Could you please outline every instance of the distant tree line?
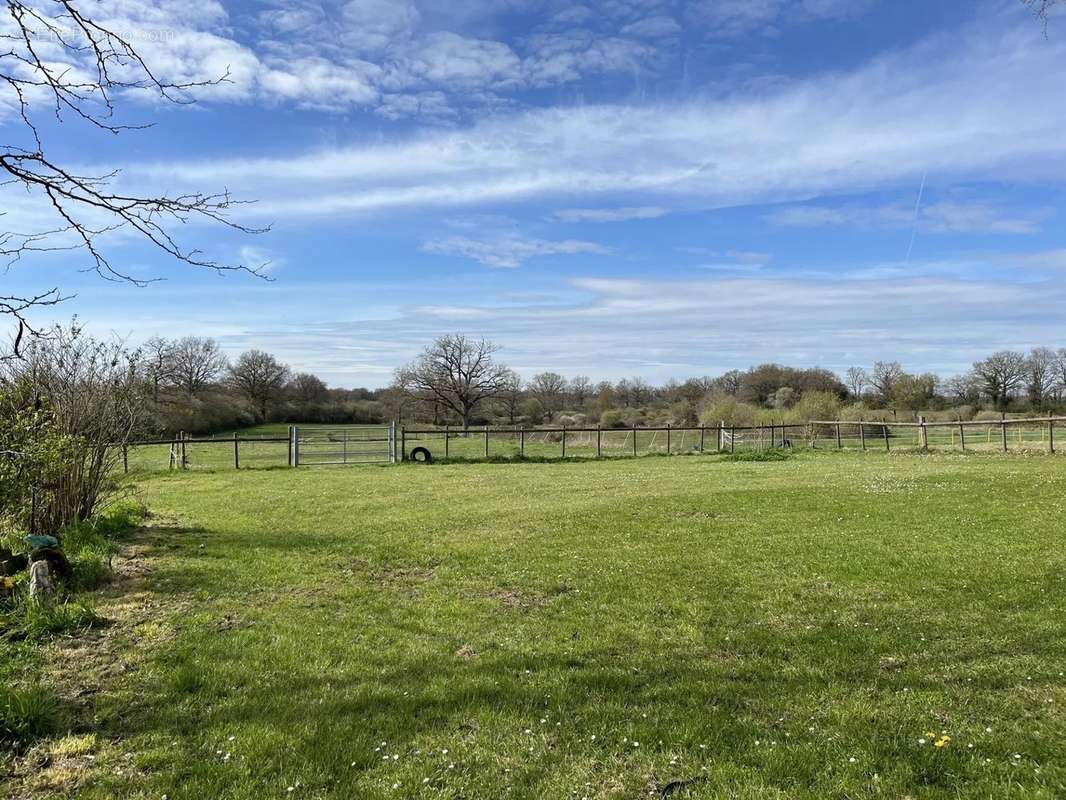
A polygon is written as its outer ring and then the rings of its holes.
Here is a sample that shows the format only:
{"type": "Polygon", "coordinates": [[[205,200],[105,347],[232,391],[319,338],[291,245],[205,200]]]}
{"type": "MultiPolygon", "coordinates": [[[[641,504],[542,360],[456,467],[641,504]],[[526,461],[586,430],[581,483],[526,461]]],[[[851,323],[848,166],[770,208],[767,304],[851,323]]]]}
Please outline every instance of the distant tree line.
{"type": "Polygon", "coordinates": [[[317,423],[350,424],[383,422],[388,412],[380,399],[381,391],[331,388],[316,375],[305,372],[294,373],[271,354],[257,349],[248,350],[230,362],[215,339],[190,336],[176,339],[152,338],[131,355],[147,390],[150,411],[144,427],[151,433],[209,433],[271,421],[317,423]]]}
{"type": "MultiPolygon", "coordinates": [[[[585,376],[545,371],[523,377],[500,361],[500,348],[488,341],[457,334],[439,337],[416,359],[396,371],[394,381],[385,389],[333,388],[311,372],[295,372],[271,354],[253,348],[230,360],[217,341],[206,337],[152,338],[135,350],[93,341],[74,325],[34,342],[35,374],[45,375],[45,363],[54,374],[62,374],[71,352],[120,352],[125,368],[123,406],[132,409],[129,436],[147,436],[176,433],[209,434],[266,422],[346,424],[387,423],[445,425],[600,425],[608,428],[649,425],[756,424],[822,419],[909,419],[920,412],[931,419],[963,419],[1066,411],[1066,348],[997,352],[975,362],[966,373],[945,378],[932,373],[910,373],[896,360],[848,368],[842,376],[818,366],[801,368],[769,363],[715,375],[672,380],[656,387],[639,376],[595,382],[585,376]]],[[[32,384],[33,371],[20,376],[32,384]]]]}
{"type": "Polygon", "coordinates": [[[604,426],[712,424],[721,420],[734,424],[761,423],[773,419],[783,422],[820,418],[908,418],[920,412],[932,418],[969,419],[1006,413],[1041,413],[1066,408],[1066,349],[1036,348],[1029,352],[1000,351],[978,361],[965,373],[945,378],[933,373],[911,373],[897,361],[878,361],[869,366],[852,366],[842,376],[820,367],[799,368],[769,363],[716,375],[669,381],[656,387],[639,377],[597,382],[581,375],[566,377],[550,370],[523,378],[496,359],[499,348],[487,341],[456,334],[439,338],[416,359],[396,372],[394,383],[381,397],[393,418],[441,425],[500,424],[596,424],[604,426]]]}

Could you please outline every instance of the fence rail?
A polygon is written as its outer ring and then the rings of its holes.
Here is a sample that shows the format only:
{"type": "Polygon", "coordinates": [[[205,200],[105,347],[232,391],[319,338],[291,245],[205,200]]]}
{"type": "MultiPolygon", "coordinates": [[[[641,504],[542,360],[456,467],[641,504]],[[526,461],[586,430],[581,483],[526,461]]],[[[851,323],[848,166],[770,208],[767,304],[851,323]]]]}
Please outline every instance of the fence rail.
{"type": "Polygon", "coordinates": [[[480,459],[496,457],[584,458],[715,452],[738,452],[802,446],[835,449],[890,450],[894,448],[976,450],[1056,450],[1056,432],[1066,419],[1063,415],[1031,418],[959,421],[815,420],[799,423],[774,423],[751,425],[661,426],[615,428],[593,427],[483,427],[479,428],[425,427],[399,428],[392,435],[385,426],[342,426],[319,430],[291,426],[288,436],[191,437],[180,433],[177,437],[125,442],[113,446],[121,449],[123,469],[206,468],[292,466],[316,464],[350,464],[411,459],[411,450],[424,446],[437,459],[480,459]]]}

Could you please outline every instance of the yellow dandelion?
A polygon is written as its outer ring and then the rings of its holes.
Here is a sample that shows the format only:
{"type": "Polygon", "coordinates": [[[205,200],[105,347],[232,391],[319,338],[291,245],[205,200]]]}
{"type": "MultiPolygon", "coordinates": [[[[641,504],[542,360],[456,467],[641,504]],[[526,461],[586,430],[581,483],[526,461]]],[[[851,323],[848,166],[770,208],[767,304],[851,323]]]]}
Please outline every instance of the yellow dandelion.
{"type": "Polygon", "coordinates": [[[935,733],[930,731],[927,731],[925,735],[927,739],[928,738],[931,739],[935,737],[935,733]]]}
{"type": "Polygon", "coordinates": [[[939,748],[943,748],[944,747],[946,743],[943,739],[939,739],[934,743],[935,747],[939,748]]]}

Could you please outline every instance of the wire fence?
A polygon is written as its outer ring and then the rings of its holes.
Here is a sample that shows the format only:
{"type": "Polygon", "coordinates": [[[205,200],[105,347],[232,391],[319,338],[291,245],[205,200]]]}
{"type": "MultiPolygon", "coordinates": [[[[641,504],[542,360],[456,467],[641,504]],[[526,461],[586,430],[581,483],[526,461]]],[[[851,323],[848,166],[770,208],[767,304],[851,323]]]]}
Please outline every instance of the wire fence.
{"type": "Polygon", "coordinates": [[[128,472],[168,469],[239,469],[331,464],[349,464],[388,460],[439,460],[612,458],[707,453],[731,453],[778,449],[802,448],[851,450],[1016,451],[1056,452],[1060,448],[1066,417],[942,422],[919,422],[833,420],[798,423],[735,426],[722,422],[712,426],[603,428],[597,427],[488,427],[465,429],[447,427],[399,428],[390,444],[382,426],[346,426],[304,433],[302,427],[290,426],[288,436],[235,434],[224,437],[190,437],[180,434],[173,439],[130,442],[122,446],[124,470],[128,472]],[[331,453],[326,461],[313,448],[331,453]],[[308,458],[299,456],[301,447],[308,458]]]}

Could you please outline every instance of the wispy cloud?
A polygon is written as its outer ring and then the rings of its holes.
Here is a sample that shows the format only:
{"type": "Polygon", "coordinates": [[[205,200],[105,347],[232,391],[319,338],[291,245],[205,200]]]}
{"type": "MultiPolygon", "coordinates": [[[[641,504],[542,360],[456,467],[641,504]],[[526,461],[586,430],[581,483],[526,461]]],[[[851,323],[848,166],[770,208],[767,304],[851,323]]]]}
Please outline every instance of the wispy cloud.
{"type": "Polygon", "coordinates": [[[608,248],[593,242],[574,240],[551,241],[508,235],[485,240],[481,240],[460,236],[454,236],[428,241],[422,245],[422,251],[430,253],[469,258],[491,267],[506,268],[516,268],[529,259],[557,255],[592,254],[604,255],[610,252],[608,248]]]}
{"type": "Polygon", "coordinates": [[[622,222],[627,221],[659,218],[668,214],[668,209],[652,206],[639,207],[567,209],[555,212],[554,218],[560,221],[573,223],[580,222],[622,222]]]}
{"type": "MultiPolygon", "coordinates": [[[[880,58],[847,74],[825,74],[753,94],[653,106],[603,105],[538,109],[494,116],[459,130],[428,132],[399,138],[390,143],[318,150],[275,159],[234,159],[132,167],[129,179],[196,184],[221,182],[243,195],[261,199],[247,211],[271,217],[347,214],[420,207],[456,207],[562,196],[592,198],[618,193],[652,199],[655,207],[716,207],[761,202],[783,202],[916,182],[925,171],[940,182],[958,179],[1027,179],[1039,172],[1043,179],[1066,178],[1066,107],[1046,101],[1060,90],[1054,79],[1066,57],[1066,40],[1045,41],[1029,26],[994,30],[988,26],[880,58]],[[897,132],[906,119],[906,136],[897,132]]],[[[930,227],[968,225],[960,208],[925,211],[930,227]]],[[[1027,225],[1013,217],[1001,225],[1018,231],[1027,225]]]]}
{"type": "Polygon", "coordinates": [[[1045,208],[1024,211],[1006,210],[984,203],[945,201],[922,206],[915,217],[915,208],[902,202],[873,207],[810,205],[793,206],[773,212],[767,219],[776,225],[802,227],[847,226],[869,228],[908,228],[917,223],[918,230],[924,233],[1023,234],[1033,234],[1040,231],[1042,223],[1050,217],[1052,212],[1045,208]]]}

